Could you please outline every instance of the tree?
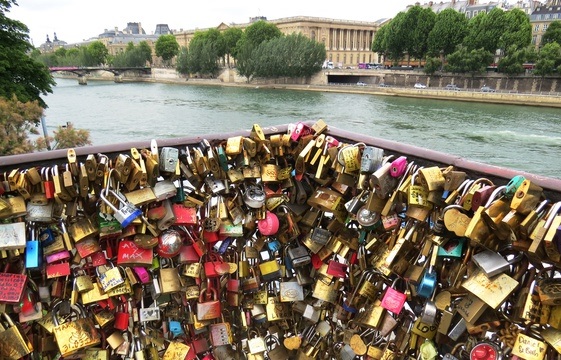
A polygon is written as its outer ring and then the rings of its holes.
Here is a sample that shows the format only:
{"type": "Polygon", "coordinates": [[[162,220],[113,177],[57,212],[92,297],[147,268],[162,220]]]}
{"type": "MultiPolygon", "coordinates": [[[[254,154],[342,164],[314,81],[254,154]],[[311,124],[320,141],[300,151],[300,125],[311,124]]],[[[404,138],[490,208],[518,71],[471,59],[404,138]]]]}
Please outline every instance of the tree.
{"type": "Polygon", "coordinates": [[[404,24],[406,16],[405,12],[400,12],[387,24],[388,28],[388,33],[390,34],[387,39],[387,55],[396,63],[403,55],[403,53],[406,49],[407,40],[408,36],[408,30],[404,24]]]}
{"type": "Polygon", "coordinates": [[[276,25],[260,20],[247,27],[243,33],[242,38],[242,42],[246,42],[254,48],[258,46],[263,42],[282,36],[281,32],[276,25]]]}
{"type": "Polygon", "coordinates": [[[544,46],[547,44],[551,43],[556,42],[561,45],[561,21],[557,20],[550,23],[541,40],[541,45],[544,46]]]}
{"type": "Polygon", "coordinates": [[[45,102],[41,99],[41,95],[45,95],[52,92],[52,87],[55,83],[47,67],[40,62],[31,58],[28,54],[33,48],[29,42],[28,29],[26,25],[18,21],[10,19],[6,15],[12,6],[18,4],[13,0],[0,0],[0,97],[11,98],[14,94],[20,102],[37,101],[41,107],[46,107],[45,102]]]}
{"type": "Polygon", "coordinates": [[[212,37],[208,37],[202,33],[194,37],[189,46],[188,65],[191,73],[197,73],[213,75],[218,71],[218,63],[219,55],[216,44],[212,41],[212,37]]]}
{"type": "Polygon", "coordinates": [[[43,109],[37,100],[24,103],[19,101],[15,94],[9,100],[0,97],[0,154],[5,155],[23,154],[34,151],[34,145],[32,141],[28,139],[28,133],[38,134],[37,127],[43,113],[43,109]]]}
{"type": "Polygon", "coordinates": [[[165,62],[169,62],[172,58],[178,54],[179,50],[179,45],[174,35],[169,34],[165,35],[161,35],[158,39],[155,44],[155,50],[156,56],[162,57],[165,62]]]}
{"type": "Polygon", "coordinates": [[[430,55],[437,56],[441,55],[445,57],[455,51],[456,47],[461,44],[466,34],[468,21],[464,15],[452,9],[446,9],[437,14],[435,24],[429,35],[428,43],[430,55]]]}
{"type": "Polygon", "coordinates": [[[87,66],[97,66],[105,64],[107,59],[108,54],[108,50],[106,46],[100,41],[94,41],[87,46],[88,62],[87,66]]]}
{"type": "Polygon", "coordinates": [[[495,53],[498,48],[499,50],[501,37],[505,32],[507,27],[505,12],[499,8],[495,8],[488,13],[480,13],[469,21],[468,26],[468,33],[463,43],[469,50],[484,48],[486,50],[495,53]]]}
{"type": "Polygon", "coordinates": [[[236,57],[235,52],[236,47],[237,43],[241,38],[243,34],[243,32],[240,28],[236,27],[231,27],[224,31],[222,35],[223,35],[225,49],[227,57],[227,63],[230,64],[230,56],[236,57]]]}
{"type": "Polygon", "coordinates": [[[521,9],[514,9],[509,11],[505,15],[505,23],[506,23],[504,31],[501,35],[499,42],[499,47],[504,50],[506,56],[509,52],[513,52],[524,49],[531,44],[532,32],[531,24],[527,15],[521,9]]]}
{"type": "Polygon", "coordinates": [[[256,50],[253,55],[257,62],[258,66],[255,75],[265,77],[277,77],[281,76],[292,77],[305,77],[310,76],[320,71],[326,56],[325,46],[300,34],[290,34],[290,35],[273,39],[262,43],[256,50]]]}
{"type": "Polygon", "coordinates": [[[152,57],[152,50],[150,46],[147,41],[140,41],[138,45],[138,50],[140,54],[141,59],[142,59],[146,62],[147,62],[151,65],[153,60],[152,57]]]}
{"type": "Polygon", "coordinates": [[[189,50],[187,47],[183,46],[180,49],[176,59],[176,69],[180,74],[187,75],[190,73],[189,62],[189,50]]]}
{"type": "Polygon", "coordinates": [[[442,67],[442,63],[438,58],[434,57],[428,57],[425,64],[424,68],[424,72],[427,74],[432,75],[442,67]]]}
{"type": "Polygon", "coordinates": [[[541,91],[542,82],[545,77],[552,74],[561,63],[561,46],[556,42],[551,42],[542,47],[538,55],[537,61],[535,65],[534,74],[540,76],[542,80],[540,83],[540,87],[539,91],[541,91]]]}
{"type": "Polygon", "coordinates": [[[377,53],[385,57],[387,53],[388,49],[387,42],[390,35],[389,31],[389,27],[386,25],[378,29],[374,36],[374,39],[371,47],[372,51],[377,53]]]}
{"type": "Polygon", "coordinates": [[[473,78],[476,74],[484,72],[489,63],[491,63],[493,58],[493,54],[483,48],[474,50],[470,50],[464,46],[459,46],[458,50],[448,56],[448,62],[445,67],[445,71],[456,73],[470,73],[472,76],[472,88],[473,86],[473,78]]]}
{"type": "Polygon", "coordinates": [[[276,25],[268,23],[262,20],[254,23],[246,28],[236,46],[236,51],[237,69],[239,74],[247,78],[248,84],[255,75],[259,65],[258,61],[253,53],[261,43],[282,36],[282,34],[276,25]]]}
{"type": "Polygon", "coordinates": [[[406,13],[402,24],[405,34],[401,37],[406,39],[405,51],[407,51],[408,55],[418,59],[420,65],[422,57],[425,57],[428,49],[428,39],[430,32],[433,28],[436,20],[436,15],[430,8],[424,9],[417,5],[410,8],[406,13]]]}

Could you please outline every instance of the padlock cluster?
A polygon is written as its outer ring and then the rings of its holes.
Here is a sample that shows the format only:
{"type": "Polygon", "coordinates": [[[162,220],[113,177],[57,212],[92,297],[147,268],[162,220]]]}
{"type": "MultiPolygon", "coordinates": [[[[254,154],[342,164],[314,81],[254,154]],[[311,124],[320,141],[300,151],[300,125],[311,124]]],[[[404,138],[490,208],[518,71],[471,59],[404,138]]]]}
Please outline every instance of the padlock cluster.
{"type": "Polygon", "coordinates": [[[290,124],[286,133],[265,135],[258,124],[246,135],[160,149],[154,140],[150,149],[130,149],[130,153],[77,155],[71,148],[64,164],[11,169],[4,173],[0,189],[0,358],[5,359],[160,359],[302,359],[482,359],[517,358],[536,360],[557,358],[561,350],[560,203],[551,204],[540,186],[519,175],[500,184],[485,178],[473,178],[462,169],[412,160],[369,144],[334,138],[321,119],[311,126],[304,123],[290,124]]]}

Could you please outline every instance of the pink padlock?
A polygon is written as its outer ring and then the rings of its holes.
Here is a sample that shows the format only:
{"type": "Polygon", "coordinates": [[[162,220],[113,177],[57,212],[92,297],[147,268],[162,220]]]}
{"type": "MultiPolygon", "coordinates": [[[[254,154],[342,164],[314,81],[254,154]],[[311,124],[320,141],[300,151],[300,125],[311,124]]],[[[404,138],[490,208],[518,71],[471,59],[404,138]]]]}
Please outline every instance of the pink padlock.
{"type": "Polygon", "coordinates": [[[133,267],[133,270],[142,284],[146,284],[150,282],[150,276],[147,270],[143,267],[133,267]]]}
{"type": "Polygon", "coordinates": [[[407,166],[407,158],[404,156],[400,156],[391,163],[390,174],[392,177],[396,178],[400,177],[405,173],[407,166]]]}
{"type": "Polygon", "coordinates": [[[259,220],[257,224],[259,230],[262,235],[268,236],[273,235],[277,233],[279,228],[279,220],[276,214],[273,213],[267,210],[266,214],[265,219],[259,220]]]}

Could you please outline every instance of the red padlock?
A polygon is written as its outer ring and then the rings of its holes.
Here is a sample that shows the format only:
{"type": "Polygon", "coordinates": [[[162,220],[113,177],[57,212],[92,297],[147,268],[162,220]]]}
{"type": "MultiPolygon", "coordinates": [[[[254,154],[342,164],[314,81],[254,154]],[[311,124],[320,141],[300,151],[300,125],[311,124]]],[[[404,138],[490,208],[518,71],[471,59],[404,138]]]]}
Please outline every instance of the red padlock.
{"type": "Polygon", "coordinates": [[[50,172],[50,168],[44,168],[41,170],[42,176],[42,187],[44,190],[45,195],[47,199],[53,199],[55,195],[55,190],[54,183],[52,179],[52,176],[50,172]],[[51,175],[51,179],[49,181],[49,175],[51,175]]]}
{"type": "Polygon", "coordinates": [[[347,276],[347,270],[348,266],[335,260],[330,260],[328,264],[327,274],[333,276],[341,278],[346,278],[347,276]]]}
{"type": "Polygon", "coordinates": [[[128,307],[126,303],[120,305],[115,313],[114,318],[115,316],[114,328],[123,331],[127,330],[127,329],[129,325],[129,317],[130,315],[128,311],[128,307]]]}
{"type": "Polygon", "coordinates": [[[279,220],[276,214],[273,213],[267,210],[265,218],[258,221],[257,225],[259,230],[262,235],[268,236],[273,235],[277,233],[279,228],[279,220]]]}

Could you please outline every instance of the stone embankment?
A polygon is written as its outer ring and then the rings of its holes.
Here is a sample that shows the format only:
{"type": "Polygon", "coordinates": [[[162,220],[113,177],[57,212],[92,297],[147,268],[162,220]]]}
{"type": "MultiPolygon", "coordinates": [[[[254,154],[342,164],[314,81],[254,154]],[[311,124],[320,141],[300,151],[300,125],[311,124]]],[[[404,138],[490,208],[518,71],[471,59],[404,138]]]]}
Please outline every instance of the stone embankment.
{"type": "MultiPolygon", "coordinates": [[[[497,92],[483,93],[478,88],[470,89],[463,88],[459,91],[444,90],[443,86],[450,82],[462,85],[473,81],[460,76],[427,76],[420,73],[384,71],[374,73],[362,73],[358,71],[350,71],[339,73],[333,71],[321,72],[309,79],[255,79],[248,83],[245,78],[238,75],[234,69],[226,69],[216,78],[188,78],[179,74],[173,69],[153,68],[151,75],[142,75],[124,74],[122,80],[126,82],[136,81],[170,83],[192,85],[254,87],[310,91],[333,92],[395,96],[475,102],[481,102],[505,104],[552,107],[561,108],[561,98],[560,93],[548,91],[540,91],[524,92],[501,90],[499,86],[497,92]],[[397,86],[379,87],[379,83],[386,81],[391,78],[397,86]],[[416,82],[423,82],[430,85],[425,89],[415,89],[412,85],[416,82]],[[359,87],[354,81],[349,83],[349,79],[355,80],[357,76],[367,85],[359,87]],[[348,79],[346,83],[331,80],[335,76],[342,76],[342,79],[348,79]]],[[[505,81],[503,77],[493,74],[489,76],[479,76],[475,85],[485,84],[498,85],[505,81]]],[[[535,88],[540,79],[532,77],[515,79],[517,88],[535,88]]],[[[90,80],[113,80],[113,74],[106,72],[89,75],[90,80]]],[[[546,79],[547,89],[557,88],[557,78],[546,79]]],[[[54,75],[67,78],[72,78],[72,76],[54,75]]]]}

